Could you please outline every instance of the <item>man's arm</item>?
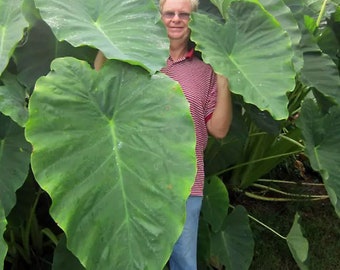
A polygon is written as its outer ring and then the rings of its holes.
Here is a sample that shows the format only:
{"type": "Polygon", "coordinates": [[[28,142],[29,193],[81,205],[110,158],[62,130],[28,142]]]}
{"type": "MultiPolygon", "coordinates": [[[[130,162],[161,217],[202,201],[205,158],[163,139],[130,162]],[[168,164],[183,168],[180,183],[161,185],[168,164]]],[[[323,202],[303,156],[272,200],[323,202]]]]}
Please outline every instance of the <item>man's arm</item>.
{"type": "Polygon", "coordinates": [[[217,95],[216,106],[212,115],[210,119],[208,120],[207,125],[208,132],[213,136],[218,139],[224,138],[227,134],[229,130],[232,119],[232,104],[231,95],[227,78],[221,75],[217,75],[217,95]]]}
{"type": "Polygon", "coordinates": [[[100,51],[98,51],[98,52],[95,59],[94,64],[94,69],[98,71],[103,65],[107,59],[106,58],[102,52],[100,51]]]}

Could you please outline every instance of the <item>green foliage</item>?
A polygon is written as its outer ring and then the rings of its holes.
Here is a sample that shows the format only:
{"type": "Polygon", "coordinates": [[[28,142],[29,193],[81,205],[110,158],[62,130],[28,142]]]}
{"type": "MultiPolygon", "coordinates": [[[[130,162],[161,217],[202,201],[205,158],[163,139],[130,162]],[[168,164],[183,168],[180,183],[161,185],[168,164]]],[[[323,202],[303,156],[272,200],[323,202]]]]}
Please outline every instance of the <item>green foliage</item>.
{"type": "MultiPolygon", "coordinates": [[[[0,268],[3,268],[4,262],[5,257],[7,252],[7,244],[1,236],[0,241],[0,268]]],[[[4,209],[0,201],[1,210],[0,208],[0,231],[3,232],[5,231],[6,225],[6,217],[4,211],[4,209]]]]}
{"type": "Polygon", "coordinates": [[[1,126],[0,135],[0,165],[1,163],[0,172],[1,176],[0,189],[0,199],[5,215],[7,215],[14,206],[16,201],[15,192],[23,183],[28,173],[29,163],[31,148],[29,143],[25,140],[23,128],[19,126],[8,117],[0,113],[0,122],[1,126]]]}
{"type": "Polygon", "coordinates": [[[166,262],[172,246],[179,235],[182,222],[183,209],[195,176],[195,137],[192,132],[193,126],[188,105],[178,84],[161,74],[150,77],[145,70],[115,61],[110,62],[99,72],[92,69],[87,63],[71,58],[61,58],[52,62],[50,74],[38,80],[29,105],[30,118],[27,124],[26,133],[27,138],[34,146],[32,157],[32,168],[39,184],[52,198],[51,214],[68,237],[67,241],[68,247],[78,257],[82,264],[91,269],[102,269],[108,265],[114,265],[118,268],[134,269],[146,263],[153,269],[160,269],[166,262]],[[177,133],[181,129],[181,136],[173,140],[177,133]],[[127,246],[122,246],[122,242],[128,242],[127,246]],[[176,200],[176,204],[168,203],[176,200]],[[156,256],[159,260],[152,260],[156,256]]]}
{"type": "Polygon", "coordinates": [[[252,259],[252,255],[254,251],[254,243],[251,230],[248,221],[247,213],[246,209],[241,206],[237,206],[226,218],[220,231],[212,234],[211,243],[211,250],[212,256],[217,258],[218,265],[222,265],[229,269],[248,269],[252,259]]]}
{"type": "Polygon", "coordinates": [[[18,81],[16,76],[7,72],[3,72],[2,78],[3,86],[0,86],[0,108],[3,114],[8,116],[12,119],[18,124],[23,127],[28,119],[28,114],[26,98],[28,97],[28,94],[18,81]]]}
{"type": "Polygon", "coordinates": [[[248,219],[246,210],[241,206],[237,207],[228,215],[229,201],[229,197],[225,186],[217,176],[207,180],[204,192],[205,196],[202,211],[201,229],[199,237],[201,242],[200,249],[206,250],[204,256],[206,261],[201,263],[211,264],[219,269],[224,265],[229,269],[248,269],[251,262],[254,246],[254,242],[248,219]]]}
{"type": "Polygon", "coordinates": [[[64,235],[60,240],[57,245],[54,253],[53,264],[52,269],[56,269],[75,270],[83,270],[85,269],[76,257],[67,249],[66,238],[64,235]]]}
{"type": "Polygon", "coordinates": [[[207,180],[204,191],[205,196],[204,197],[204,202],[202,208],[202,217],[205,221],[211,225],[212,231],[216,232],[220,230],[224,221],[225,217],[227,216],[229,205],[229,196],[224,184],[220,180],[218,177],[213,177],[207,180]]]}
{"type": "Polygon", "coordinates": [[[298,126],[302,129],[306,145],[306,152],[310,159],[311,164],[315,171],[319,171],[321,174],[332,203],[338,216],[340,216],[340,182],[338,179],[338,174],[340,166],[340,158],[338,154],[338,150],[340,147],[339,133],[340,129],[340,112],[339,107],[332,107],[328,113],[324,115],[320,112],[316,104],[311,100],[306,100],[303,105],[301,115],[301,117],[298,122],[298,126]]]}
{"type": "Polygon", "coordinates": [[[16,45],[22,37],[23,32],[24,28],[28,26],[28,24],[25,19],[21,11],[21,0],[0,0],[0,24],[1,28],[0,41],[1,39],[0,48],[0,72],[2,73],[6,67],[10,58],[12,54],[15,49],[16,45]]]}
{"type": "Polygon", "coordinates": [[[7,262],[11,264],[11,269],[28,269],[34,267],[39,269],[43,269],[49,266],[49,262],[53,255],[54,247],[58,241],[56,234],[60,232],[55,229],[55,224],[48,213],[48,206],[51,204],[47,196],[36,183],[31,172],[30,172],[25,182],[16,192],[17,201],[15,205],[7,216],[7,229],[4,236],[8,244],[8,253],[6,258],[7,262]]]}
{"type": "MultiPolygon", "coordinates": [[[[178,84],[158,73],[168,57],[168,41],[154,1],[110,1],[0,0],[0,231],[6,238],[0,238],[0,269],[9,265],[39,269],[43,260],[52,269],[162,269],[183,226],[185,203],[195,176],[195,139],[188,105],[178,84]],[[98,73],[90,67],[99,48],[109,60],[98,73]],[[28,173],[31,164],[34,175],[28,173]]],[[[207,178],[199,234],[199,264],[202,269],[210,268],[246,269],[250,267],[255,247],[247,211],[241,206],[233,207],[233,193],[251,194],[249,188],[287,157],[297,153],[304,153],[310,161],[313,169],[319,172],[336,213],[340,217],[339,118],[340,85],[339,68],[339,3],[335,1],[272,0],[246,1],[215,0],[201,2],[202,12],[191,16],[192,39],[205,60],[219,73],[228,77],[233,94],[234,108],[232,128],[224,140],[210,139],[205,153],[207,178]]],[[[301,232],[300,217],[296,216],[286,240],[293,257],[301,269],[307,269],[308,243],[301,232]]],[[[271,199],[253,193],[259,199],[271,199]]]]}
{"type": "Polygon", "coordinates": [[[294,223],[286,239],[289,247],[295,260],[301,269],[308,269],[308,268],[305,263],[308,257],[308,241],[304,238],[299,222],[300,218],[299,214],[296,214],[294,221],[294,223]]]}
{"type": "Polygon", "coordinates": [[[293,52],[290,46],[290,39],[280,26],[266,13],[257,4],[248,2],[233,2],[229,9],[228,21],[223,25],[208,18],[208,15],[195,14],[191,23],[192,32],[191,37],[197,44],[197,49],[201,51],[203,58],[207,63],[211,64],[216,72],[230,78],[230,83],[233,93],[242,95],[245,102],[255,104],[262,110],[267,110],[273,115],[275,119],[285,119],[288,115],[287,108],[288,100],[285,92],[293,91],[295,83],[294,79],[295,75],[291,62],[293,56],[293,52]],[[217,43],[214,37],[217,35],[219,38],[217,43]],[[261,48],[267,48],[262,51],[261,48]]]}
{"type": "Polygon", "coordinates": [[[43,19],[51,28],[58,40],[66,40],[76,47],[84,45],[89,45],[98,48],[110,59],[118,59],[136,65],[140,65],[153,73],[163,67],[167,56],[168,46],[167,36],[158,19],[159,16],[157,10],[152,1],[146,1],[142,3],[138,0],[126,1],[102,1],[98,3],[97,1],[86,1],[76,0],[71,2],[66,0],[52,0],[48,1],[42,0],[35,0],[36,5],[40,12],[43,19]]]}

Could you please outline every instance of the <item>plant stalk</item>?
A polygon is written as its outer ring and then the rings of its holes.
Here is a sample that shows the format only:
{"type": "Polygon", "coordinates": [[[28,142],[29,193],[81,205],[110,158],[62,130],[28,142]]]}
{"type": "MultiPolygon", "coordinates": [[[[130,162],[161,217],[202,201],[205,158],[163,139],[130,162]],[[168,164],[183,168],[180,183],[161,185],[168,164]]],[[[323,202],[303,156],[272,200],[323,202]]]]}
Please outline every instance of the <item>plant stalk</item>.
{"type": "Polygon", "coordinates": [[[291,184],[298,185],[315,186],[324,186],[324,184],[322,183],[316,183],[300,182],[299,183],[292,181],[279,180],[273,179],[259,179],[256,181],[263,182],[275,183],[282,184],[291,184]]]}
{"type": "Polygon", "coordinates": [[[33,204],[32,208],[30,209],[30,213],[28,219],[26,228],[24,228],[23,239],[23,245],[28,257],[30,258],[30,234],[31,228],[33,224],[33,220],[35,213],[36,208],[41,194],[44,193],[40,190],[38,190],[37,195],[33,204]]]}
{"type": "MultiPolygon", "coordinates": [[[[254,217],[249,214],[247,214],[248,217],[254,221],[267,229],[279,237],[285,240],[286,240],[286,237],[283,236],[279,233],[270,227],[254,217]]],[[[233,209],[235,209],[235,207],[231,205],[229,206],[233,209]]]]}
{"type": "Polygon", "coordinates": [[[288,196],[304,198],[324,198],[322,197],[328,198],[328,195],[315,195],[297,194],[293,193],[285,192],[281,190],[264,185],[254,183],[252,186],[266,190],[270,191],[284,195],[288,196]]]}
{"type": "Polygon", "coordinates": [[[305,148],[305,146],[298,142],[284,135],[280,134],[279,137],[292,143],[293,144],[294,144],[301,148],[301,150],[302,152],[305,148]]]}
{"type": "Polygon", "coordinates": [[[256,160],[252,160],[247,162],[241,163],[223,170],[217,173],[217,175],[219,175],[226,172],[239,168],[252,164],[258,163],[259,162],[278,158],[292,155],[296,154],[301,153],[301,150],[297,150],[297,151],[290,152],[282,154],[276,155],[271,156],[262,158],[256,160]]]}
{"type": "Polygon", "coordinates": [[[324,0],[322,6],[318,17],[316,22],[316,26],[319,27],[320,24],[326,10],[327,0],[324,0]]]}
{"type": "Polygon", "coordinates": [[[303,201],[301,200],[309,201],[315,201],[324,200],[330,198],[326,195],[322,195],[310,198],[285,198],[279,197],[281,198],[275,197],[267,197],[259,195],[254,194],[250,192],[244,192],[244,193],[247,197],[255,199],[264,201],[281,202],[303,201]]]}

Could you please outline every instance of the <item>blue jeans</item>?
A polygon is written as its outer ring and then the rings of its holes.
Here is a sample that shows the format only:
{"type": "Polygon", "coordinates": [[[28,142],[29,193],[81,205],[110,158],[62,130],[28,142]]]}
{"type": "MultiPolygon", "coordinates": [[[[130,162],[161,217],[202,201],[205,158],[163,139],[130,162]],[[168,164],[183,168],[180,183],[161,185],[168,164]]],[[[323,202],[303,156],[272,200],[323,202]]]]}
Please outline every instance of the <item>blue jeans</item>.
{"type": "Polygon", "coordinates": [[[200,211],[203,197],[199,196],[190,196],[187,201],[186,206],[186,219],[183,231],[180,237],[177,241],[173,249],[173,251],[169,261],[170,266],[170,270],[197,270],[197,245],[198,227],[200,211]]]}

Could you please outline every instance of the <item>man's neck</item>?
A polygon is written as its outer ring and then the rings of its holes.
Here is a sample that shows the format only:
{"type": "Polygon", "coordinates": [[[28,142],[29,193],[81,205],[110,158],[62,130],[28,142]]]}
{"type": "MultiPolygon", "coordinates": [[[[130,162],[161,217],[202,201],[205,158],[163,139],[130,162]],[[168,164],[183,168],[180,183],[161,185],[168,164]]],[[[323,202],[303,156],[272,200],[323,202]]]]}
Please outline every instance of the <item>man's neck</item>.
{"type": "Polygon", "coordinates": [[[183,41],[179,42],[175,41],[171,41],[170,43],[170,47],[169,54],[170,52],[170,57],[175,61],[185,56],[187,53],[188,48],[187,47],[187,42],[184,43],[183,41]]]}

